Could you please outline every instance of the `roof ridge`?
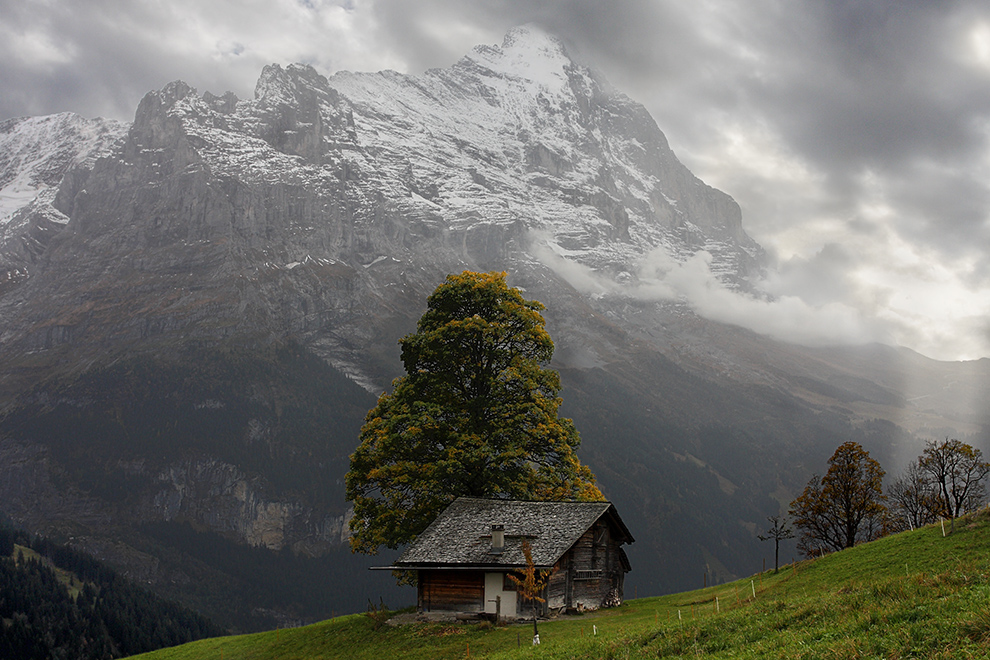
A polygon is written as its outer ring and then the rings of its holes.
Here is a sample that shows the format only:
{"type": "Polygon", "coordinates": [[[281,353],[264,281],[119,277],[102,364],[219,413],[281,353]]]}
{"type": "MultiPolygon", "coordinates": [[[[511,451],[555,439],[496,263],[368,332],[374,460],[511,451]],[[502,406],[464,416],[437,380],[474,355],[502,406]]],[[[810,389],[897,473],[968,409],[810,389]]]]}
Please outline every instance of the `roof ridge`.
{"type": "Polygon", "coordinates": [[[599,500],[595,501],[585,500],[530,500],[508,499],[493,497],[463,496],[458,496],[452,503],[462,500],[469,500],[489,502],[510,503],[556,504],[612,504],[611,500],[599,500]]]}

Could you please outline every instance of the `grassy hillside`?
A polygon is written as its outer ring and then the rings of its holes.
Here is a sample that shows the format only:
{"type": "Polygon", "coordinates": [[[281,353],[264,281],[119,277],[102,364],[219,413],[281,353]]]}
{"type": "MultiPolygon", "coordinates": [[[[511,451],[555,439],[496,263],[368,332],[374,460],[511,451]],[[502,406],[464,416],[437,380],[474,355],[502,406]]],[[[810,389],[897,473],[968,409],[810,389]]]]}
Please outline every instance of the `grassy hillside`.
{"type": "Polygon", "coordinates": [[[959,521],[955,533],[943,538],[939,525],[897,535],[845,551],[734,582],[693,592],[629,601],[620,608],[541,624],[541,647],[530,646],[532,626],[508,626],[423,624],[399,627],[378,626],[367,615],[349,615],[303,628],[205,640],[140,656],[146,660],[200,660],[226,658],[246,660],[359,658],[506,658],[652,658],[665,657],[770,658],[984,658],[990,655],[990,511],[959,521]]]}

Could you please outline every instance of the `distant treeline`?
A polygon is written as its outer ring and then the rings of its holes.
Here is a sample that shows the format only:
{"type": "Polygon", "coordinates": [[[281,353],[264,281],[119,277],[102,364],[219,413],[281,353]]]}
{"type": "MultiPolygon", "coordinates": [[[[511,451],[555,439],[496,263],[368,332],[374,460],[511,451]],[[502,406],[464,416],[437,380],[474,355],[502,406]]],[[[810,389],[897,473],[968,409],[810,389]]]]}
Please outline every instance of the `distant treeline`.
{"type": "Polygon", "coordinates": [[[180,644],[202,638],[223,635],[224,631],[203,616],[160,598],[146,589],[133,584],[90,556],[49,540],[0,526],[0,658],[7,660],[101,660],[122,657],[180,644]],[[74,587],[70,590],[66,573],[74,577],[74,587]]]}

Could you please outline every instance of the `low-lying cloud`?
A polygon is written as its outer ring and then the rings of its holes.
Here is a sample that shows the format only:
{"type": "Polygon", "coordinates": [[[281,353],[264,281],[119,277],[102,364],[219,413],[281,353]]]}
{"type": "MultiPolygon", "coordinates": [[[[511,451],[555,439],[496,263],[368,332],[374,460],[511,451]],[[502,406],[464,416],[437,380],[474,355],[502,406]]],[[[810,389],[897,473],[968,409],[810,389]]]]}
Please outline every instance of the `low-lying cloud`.
{"type": "MultiPolygon", "coordinates": [[[[813,346],[862,344],[874,341],[916,347],[921,352],[941,359],[960,359],[968,356],[939,352],[962,332],[974,339],[966,348],[976,355],[990,347],[987,318],[977,310],[960,307],[951,312],[953,301],[946,301],[943,320],[927,318],[932,310],[912,308],[911,301],[903,301],[899,289],[871,279],[859,269],[857,258],[840,245],[829,244],[810,259],[795,257],[770,270],[763,280],[754,283],[753,293],[725,285],[712,270],[713,255],[701,250],[685,260],[675,259],[662,247],[644,255],[624,274],[604,274],[552,250],[553,241],[543,237],[534,242],[534,253],[540,260],[578,290],[590,296],[620,296],[648,302],[675,301],[683,303],[704,318],[744,328],[788,342],[813,346]]],[[[917,272],[915,288],[925,285],[917,272]]],[[[931,279],[927,286],[939,287],[938,279],[931,279]]]]}
{"type": "Polygon", "coordinates": [[[684,261],[675,260],[662,247],[644,255],[625,277],[602,274],[587,266],[557,254],[544,242],[534,250],[537,257],[579,291],[592,296],[617,295],[648,302],[675,301],[684,303],[701,316],[712,320],[745,328],[786,341],[809,345],[824,345],[862,343],[883,339],[882,328],[866,319],[856,308],[839,301],[827,301],[814,304],[797,295],[785,294],[771,297],[747,293],[727,287],[711,270],[712,254],[701,250],[684,261]]]}

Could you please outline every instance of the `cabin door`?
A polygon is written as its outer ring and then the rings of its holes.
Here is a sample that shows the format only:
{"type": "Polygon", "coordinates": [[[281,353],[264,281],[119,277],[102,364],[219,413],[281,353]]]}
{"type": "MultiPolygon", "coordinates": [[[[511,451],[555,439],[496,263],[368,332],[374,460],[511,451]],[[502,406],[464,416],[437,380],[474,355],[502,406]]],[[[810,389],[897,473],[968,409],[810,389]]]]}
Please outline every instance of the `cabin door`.
{"type": "Polygon", "coordinates": [[[516,602],[517,598],[516,591],[507,589],[509,585],[505,584],[506,579],[504,573],[485,573],[485,612],[489,614],[495,614],[497,603],[499,608],[498,612],[500,616],[514,618],[517,614],[516,602]]]}

